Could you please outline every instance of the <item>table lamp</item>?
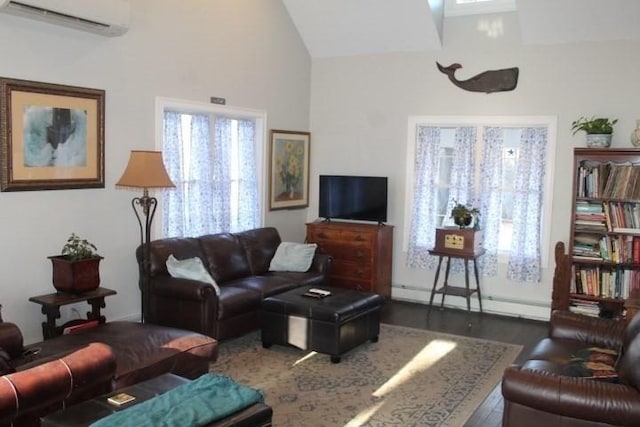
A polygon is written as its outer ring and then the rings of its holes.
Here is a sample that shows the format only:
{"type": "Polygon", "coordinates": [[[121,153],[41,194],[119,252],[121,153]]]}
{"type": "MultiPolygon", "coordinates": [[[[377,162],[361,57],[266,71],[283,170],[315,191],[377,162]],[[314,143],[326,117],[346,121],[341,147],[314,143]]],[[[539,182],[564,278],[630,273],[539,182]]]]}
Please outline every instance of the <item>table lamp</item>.
{"type": "Polygon", "coordinates": [[[139,197],[134,197],[131,203],[140,227],[140,242],[142,249],[143,259],[139,286],[142,293],[141,302],[141,322],[145,323],[148,305],[148,290],[150,282],[150,242],[151,226],[157,206],[157,198],[149,196],[149,188],[171,188],[176,187],[169,177],[164,165],[161,151],[142,151],[132,150],[126,169],[115,186],[119,188],[126,188],[143,189],[143,195],[139,197]],[[141,217],[144,216],[144,225],[141,217]]]}

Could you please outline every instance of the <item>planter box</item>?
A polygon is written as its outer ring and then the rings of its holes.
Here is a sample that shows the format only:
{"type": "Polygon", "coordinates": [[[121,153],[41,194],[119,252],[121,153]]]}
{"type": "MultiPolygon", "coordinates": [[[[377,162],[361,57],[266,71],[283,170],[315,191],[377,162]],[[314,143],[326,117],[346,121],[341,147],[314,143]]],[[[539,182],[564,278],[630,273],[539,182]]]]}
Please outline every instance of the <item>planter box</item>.
{"type": "Polygon", "coordinates": [[[56,290],[60,292],[77,294],[91,291],[96,289],[100,286],[99,268],[99,264],[103,257],[98,256],[88,259],[73,261],[68,259],[66,256],[59,255],[47,257],[52,260],[53,274],[53,285],[56,290]]]}

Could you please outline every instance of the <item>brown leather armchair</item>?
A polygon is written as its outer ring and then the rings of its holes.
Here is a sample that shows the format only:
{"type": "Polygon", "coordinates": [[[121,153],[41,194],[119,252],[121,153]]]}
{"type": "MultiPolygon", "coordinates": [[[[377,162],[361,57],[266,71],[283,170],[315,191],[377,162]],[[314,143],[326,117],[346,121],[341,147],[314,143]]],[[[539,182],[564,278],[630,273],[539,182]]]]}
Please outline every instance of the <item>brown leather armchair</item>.
{"type": "Polygon", "coordinates": [[[631,426],[640,426],[640,315],[635,316],[628,325],[614,320],[590,317],[565,311],[552,312],[549,337],[544,339],[534,348],[526,362],[520,366],[511,366],[505,370],[502,382],[502,392],[504,399],[503,426],[531,427],[548,426],[578,427],[631,426]],[[615,351],[618,355],[613,367],[616,375],[603,379],[568,375],[567,363],[575,359],[579,352],[595,348],[615,351]]]}
{"type": "Polygon", "coordinates": [[[15,324],[0,321],[0,346],[8,357],[4,365],[5,372],[0,375],[0,427],[9,426],[39,426],[42,416],[70,405],[107,392],[111,390],[111,383],[116,370],[116,359],[111,347],[102,343],[94,343],[82,346],[58,358],[49,359],[41,364],[34,366],[24,362],[30,359],[29,352],[23,353],[22,335],[15,324]]]}

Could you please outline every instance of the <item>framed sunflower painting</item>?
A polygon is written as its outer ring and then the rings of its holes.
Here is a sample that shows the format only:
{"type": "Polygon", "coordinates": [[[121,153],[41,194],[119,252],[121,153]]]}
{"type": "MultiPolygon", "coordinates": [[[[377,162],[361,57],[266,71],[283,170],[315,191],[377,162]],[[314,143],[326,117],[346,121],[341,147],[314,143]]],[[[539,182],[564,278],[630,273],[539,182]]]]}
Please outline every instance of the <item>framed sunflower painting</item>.
{"type": "Polygon", "coordinates": [[[271,129],[270,134],[271,145],[270,178],[270,210],[306,208],[309,203],[309,170],[310,132],[275,130],[271,129]]]}

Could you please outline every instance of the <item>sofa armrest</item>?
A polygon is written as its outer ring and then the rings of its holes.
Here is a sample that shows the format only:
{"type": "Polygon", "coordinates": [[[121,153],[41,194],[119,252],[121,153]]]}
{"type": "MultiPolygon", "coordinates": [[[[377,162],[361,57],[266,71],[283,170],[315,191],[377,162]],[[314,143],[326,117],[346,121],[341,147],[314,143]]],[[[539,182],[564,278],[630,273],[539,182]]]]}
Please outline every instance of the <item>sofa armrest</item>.
{"type": "Polygon", "coordinates": [[[12,359],[21,356],[23,349],[23,336],[19,328],[14,323],[8,322],[2,322],[0,325],[0,347],[6,351],[12,359]]]}
{"type": "Polygon", "coordinates": [[[60,359],[53,360],[28,369],[0,377],[0,422],[9,422],[17,418],[24,419],[38,418],[54,409],[63,407],[63,403],[77,401],[91,398],[109,391],[111,387],[111,382],[116,370],[116,358],[109,346],[102,343],[93,343],[60,359]]]}
{"type": "Polygon", "coordinates": [[[326,276],[328,276],[331,270],[333,259],[330,255],[324,254],[316,253],[313,258],[312,263],[309,270],[315,272],[322,273],[326,276]]]}
{"type": "Polygon", "coordinates": [[[193,280],[173,278],[169,276],[157,276],[152,278],[150,286],[148,317],[150,323],[193,331],[214,337],[216,320],[218,315],[218,297],[214,288],[211,284],[193,280]]]}
{"type": "Polygon", "coordinates": [[[620,349],[622,345],[624,337],[625,322],[583,315],[567,311],[553,311],[551,317],[549,334],[551,338],[569,339],[614,349],[620,349]]]}
{"type": "Polygon", "coordinates": [[[509,401],[515,403],[544,412],[595,422],[614,425],[640,425],[640,391],[630,386],[583,378],[578,378],[555,375],[551,373],[524,369],[518,366],[511,366],[505,370],[502,381],[502,393],[507,406],[509,401]]]}
{"type": "Polygon", "coordinates": [[[195,280],[176,278],[169,276],[156,276],[151,279],[150,288],[151,295],[169,297],[184,300],[202,301],[213,296],[217,300],[216,294],[215,290],[211,284],[195,280]]]}

